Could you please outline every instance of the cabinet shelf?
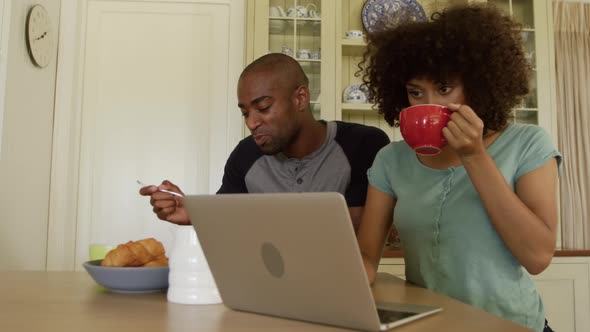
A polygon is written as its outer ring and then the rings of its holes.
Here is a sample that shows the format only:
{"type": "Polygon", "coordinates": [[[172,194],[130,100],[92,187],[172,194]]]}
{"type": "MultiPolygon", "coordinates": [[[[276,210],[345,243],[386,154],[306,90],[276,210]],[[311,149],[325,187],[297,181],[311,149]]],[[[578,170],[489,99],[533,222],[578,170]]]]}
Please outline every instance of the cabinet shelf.
{"type": "Polygon", "coordinates": [[[294,25],[295,25],[293,21],[289,21],[287,25],[284,25],[286,23],[283,21],[277,21],[273,23],[282,23],[283,25],[271,25],[269,31],[269,35],[273,36],[277,36],[282,38],[298,36],[306,36],[311,37],[320,38],[321,29],[321,25],[316,23],[310,24],[309,22],[301,21],[297,21],[297,32],[295,35],[294,25]]]}
{"type": "Polygon", "coordinates": [[[342,51],[342,55],[345,56],[362,56],[364,52],[366,49],[367,44],[365,40],[363,39],[349,39],[343,38],[341,41],[342,51]]]}
{"type": "Polygon", "coordinates": [[[372,106],[373,108],[373,104],[367,103],[342,103],[342,110],[351,111],[373,111],[372,106]]]}
{"type": "Polygon", "coordinates": [[[308,63],[321,63],[321,59],[310,59],[298,58],[294,58],[298,61],[303,63],[307,62],[308,63]]]}
{"type": "Polygon", "coordinates": [[[308,21],[321,22],[321,18],[296,18],[292,17],[272,16],[267,17],[271,20],[276,20],[295,21],[308,21]]]}
{"type": "Polygon", "coordinates": [[[364,47],[368,45],[364,39],[348,39],[344,38],[341,42],[342,46],[353,46],[364,47]]]}

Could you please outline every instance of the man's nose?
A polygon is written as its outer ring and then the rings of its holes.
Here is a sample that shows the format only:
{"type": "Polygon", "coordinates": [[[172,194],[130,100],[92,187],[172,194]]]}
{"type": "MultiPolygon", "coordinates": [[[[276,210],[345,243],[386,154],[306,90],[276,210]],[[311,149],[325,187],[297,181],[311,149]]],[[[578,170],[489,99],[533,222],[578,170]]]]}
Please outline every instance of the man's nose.
{"type": "Polygon", "coordinates": [[[259,127],[261,123],[261,121],[260,117],[256,114],[252,112],[246,119],[246,125],[250,131],[252,131],[259,127]]]}

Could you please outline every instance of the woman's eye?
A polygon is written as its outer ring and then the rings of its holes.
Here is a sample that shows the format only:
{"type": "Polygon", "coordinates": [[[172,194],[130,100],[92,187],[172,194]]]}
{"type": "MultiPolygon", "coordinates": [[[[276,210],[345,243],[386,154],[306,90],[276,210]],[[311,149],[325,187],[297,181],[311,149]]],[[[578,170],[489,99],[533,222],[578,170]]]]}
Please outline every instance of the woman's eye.
{"type": "Polygon", "coordinates": [[[439,89],[440,93],[444,95],[445,94],[447,94],[451,92],[452,91],[452,87],[448,86],[444,86],[439,89]]]}
{"type": "Polygon", "coordinates": [[[415,90],[408,90],[407,93],[414,98],[418,98],[422,95],[421,91],[415,90]]]}

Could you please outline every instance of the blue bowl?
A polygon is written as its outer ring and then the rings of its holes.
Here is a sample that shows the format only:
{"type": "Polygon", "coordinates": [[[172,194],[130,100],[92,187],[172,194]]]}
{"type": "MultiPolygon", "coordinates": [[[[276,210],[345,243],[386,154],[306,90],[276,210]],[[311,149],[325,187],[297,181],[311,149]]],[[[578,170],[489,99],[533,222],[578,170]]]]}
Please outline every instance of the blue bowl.
{"type": "Polygon", "coordinates": [[[83,266],[96,283],[108,289],[113,292],[120,293],[146,293],[159,292],[168,288],[168,283],[169,267],[165,266],[157,267],[104,267],[100,265],[102,260],[94,260],[83,263],[83,266]]]}

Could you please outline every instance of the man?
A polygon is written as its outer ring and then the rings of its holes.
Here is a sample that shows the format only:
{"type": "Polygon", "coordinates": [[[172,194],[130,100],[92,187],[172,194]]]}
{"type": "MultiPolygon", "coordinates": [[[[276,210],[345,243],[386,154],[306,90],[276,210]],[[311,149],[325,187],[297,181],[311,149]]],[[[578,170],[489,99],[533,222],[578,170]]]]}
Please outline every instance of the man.
{"type": "MultiPolygon", "coordinates": [[[[230,155],[225,167],[222,185],[217,193],[322,192],[340,192],[345,196],[356,232],[360,222],[368,184],[366,173],[378,151],[390,142],[387,136],[381,129],[352,123],[316,121],[310,109],[310,97],[307,77],[297,61],[283,54],[268,54],[256,60],[245,68],[240,76],[238,84],[238,106],[252,135],[240,142],[230,155]]],[[[158,190],[164,189],[182,193],[176,185],[166,180],[160,186],[144,186],[140,191],[140,195],[151,196],[152,209],[160,219],[179,224],[190,224],[189,218],[181,198],[158,190]]]]}

